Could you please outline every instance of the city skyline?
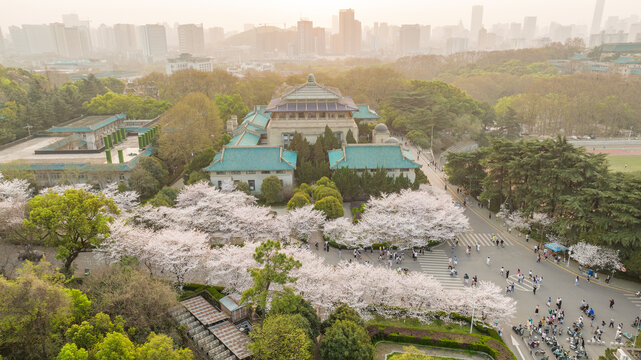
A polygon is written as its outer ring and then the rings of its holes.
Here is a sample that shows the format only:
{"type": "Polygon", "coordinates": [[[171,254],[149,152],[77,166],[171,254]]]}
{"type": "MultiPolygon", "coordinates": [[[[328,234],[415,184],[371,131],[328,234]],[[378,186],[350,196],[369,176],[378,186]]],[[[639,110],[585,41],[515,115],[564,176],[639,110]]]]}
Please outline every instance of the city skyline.
{"type": "MultiPolygon", "coordinates": [[[[590,25],[593,19],[595,1],[585,0],[568,0],[561,2],[550,0],[524,0],[517,3],[506,0],[491,0],[423,1],[401,0],[393,2],[355,0],[341,1],[330,0],[322,3],[302,3],[289,0],[275,0],[267,3],[244,0],[224,4],[220,1],[184,0],[179,7],[169,1],[139,1],[135,2],[116,0],[108,2],[69,0],[60,3],[52,3],[33,0],[9,0],[0,16],[0,29],[7,34],[9,26],[25,24],[44,24],[59,22],[62,14],[74,13],[91,22],[91,27],[97,27],[101,24],[129,23],[138,25],[162,23],[201,23],[206,27],[220,26],[229,31],[243,31],[245,24],[295,27],[298,20],[305,19],[313,21],[315,26],[331,28],[333,15],[340,9],[353,8],[364,27],[377,22],[385,22],[396,25],[409,24],[428,24],[432,26],[452,25],[461,22],[468,28],[474,4],[483,6],[483,25],[487,28],[489,24],[521,22],[525,16],[536,16],[540,25],[554,22],[563,24],[590,25]]],[[[602,21],[611,16],[626,17],[634,14],[638,6],[638,0],[608,0],[605,4],[602,21]]]]}

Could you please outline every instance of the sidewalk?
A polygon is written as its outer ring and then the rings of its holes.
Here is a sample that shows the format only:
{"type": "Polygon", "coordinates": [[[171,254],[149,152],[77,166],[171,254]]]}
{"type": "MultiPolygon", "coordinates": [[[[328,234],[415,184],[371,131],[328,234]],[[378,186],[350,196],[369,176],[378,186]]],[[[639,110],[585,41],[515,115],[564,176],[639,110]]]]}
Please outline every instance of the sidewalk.
{"type": "MultiPolygon", "coordinates": [[[[473,206],[479,201],[473,200],[468,209],[487,222],[491,226],[496,229],[497,233],[531,250],[536,242],[525,242],[525,236],[517,231],[508,232],[506,224],[500,219],[496,218],[496,214],[492,212],[492,217],[490,221],[488,215],[489,210],[473,206]]],[[[418,161],[424,166],[423,171],[427,175],[431,185],[442,188],[447,184],[448,186],[448,192],[462,203],[463,197],[456,193],[457,187],[447,183],[445,174],[439,170],[429,165],[428,152],[422,151],[418,161]]],[[[641,290],[641,284],[628,280],[616,278],[612,278],[607,285],[604,280],[607,274],[600,274],[599,279],[591,278],[590,282],[605,287],[615,290],[627,293],[635,293],[641,290]]],[[[570,260],[569,266],[567,261],[556,262],[552,259],[547,259],[546,261],[576,276],[578,275],[582,281],[587,281],[583,271],[579,271],[579,264],[572,260],[570,260]]],[[[412,145],[413,151],[417,153],[419,149],[412,145]]]]}

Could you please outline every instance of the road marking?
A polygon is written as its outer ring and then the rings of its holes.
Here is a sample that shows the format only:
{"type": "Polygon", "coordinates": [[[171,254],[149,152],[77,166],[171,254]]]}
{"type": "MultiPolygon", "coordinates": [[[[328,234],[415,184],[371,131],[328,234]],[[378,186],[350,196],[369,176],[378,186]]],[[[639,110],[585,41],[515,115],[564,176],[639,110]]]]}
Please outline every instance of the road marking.
{"type": "Polygon", "coordinates": [[[523,354],[520,349],[520,345],[518,341],[512,336],[514,335],[510,335],[513,347],[514,346],[515,346],[518,352],[521,357],[521,359],[525,360],[525,358],[523,354]]]}
{"type": "Polygon", "coordinates": [[[641,298],[640,298],[634,294],[624,294],[625,297],[635,306],[639,308],[641,308],[641,298]]]}
{"type": "MultiPolygon", "coordinates": [[[[505,234],[505,230],[499,227],[498,225],[491,222],[484,216],[483,216],[475,210],[473,206],[469,206],[466,208],[479,217],[480,219],[491,227],[497,230],[497,233],[505,234]]],[[[578,276],[583,280],[587,279],[584,276],[562,266],[549,259],[544,259],[549,263],[556,266],[574,276],[578,276]]],[[[593,284],[614,290],[620,292],[624,294],[633,294],[636,292],[629,290],[620,288],[596,282],[593,283],[593,284]]],[[[439,182],[444,186],[445,182],[434,169],[431,168],[428,162],[424,161],[427,167],[434,175],[439,182]]],[[[456,194],[451,187],[447,191],[455,198],[462,202],[464,200],[456,194]]],[[[530,252],[532,249],[528,246],[519,241],[514,242],[519,245],[530,252]]],[[[420,162],[420,155],[419,160],[420,162]]]]}
{"type": "Polygon", "coordinates": [[[515,283],[514,284],[515,289],[517,289],[521,291],[532,291],[533,289],[533,282],[527,278],[527,277],[523,279],[523,283],[519,283],[518,280],[518,276],[517,274],[513,274],[508,278],[505,281],[509,284],[515,283]]]}
{"type": "Polygon", "coordinates": [[[431,275],[446,289],[455,289],[464,287],[462,276],[451,276],[450,272],[448,269],[448,254],[447,256],[444,250],[434,249],[430,252],[426,252],[418,257],[418,261],[422,272],[431,275]]]}
{"type": "MultiPolygon", "coordinates": [[[[492,241],[492,233],[480,233],[468,232],[466,233],[462,233],[457,235],[457,239],[459,240],[459,245],[464,246],[469,246],[475,248],[477,242],[482,246],[496,246],[496,243],[492,241]]],[[[509,246],[514,245],[512,241],[504,237],[497,237],[499,240],[503,238],[505,246],[509,246]]],[[[448,240],[448,243],[450,246],[455,242],[452,240],[448,240]]]]}

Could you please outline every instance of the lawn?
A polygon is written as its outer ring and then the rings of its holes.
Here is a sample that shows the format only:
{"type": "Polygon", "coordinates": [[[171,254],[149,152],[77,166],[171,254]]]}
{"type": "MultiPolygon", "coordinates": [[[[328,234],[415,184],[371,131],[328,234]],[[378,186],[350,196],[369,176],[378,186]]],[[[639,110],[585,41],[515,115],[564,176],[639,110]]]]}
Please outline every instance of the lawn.
{"type": "Polygon", "coordinates": [[[623,172],[634,172],[641,171],[641,155],[608,155],[607,158],[609,164],[610,170],[614,171],[623,172]],[[627,163],[627,168],[625,167],[627,163]]]}
{"type": "MultiPolygon", "coordinates": [[[[427,355],[413,354],[413,359],[416,360],[461,360],[460,358],[444,357],[427,355]]],[[[387,356],[386,360],[394,360],[400,358],[403,353],[400,353],[396,352],[387,356]]]]}
{"type": "MultiPolygon", "coordinates": [[[[388,319],[376,316],[373,320],[367,321],[366,326],[375,325],[381,327],[400,327],[414,329],[449,332],[465,334],[469,334],[469,325],[461,325],[443,322],[442,320],[437,319],[430,323],[426,324],[414,319],[388,319]]],[[[475,327],[472,333],[475,334],[482,334],[475,327]]]]}

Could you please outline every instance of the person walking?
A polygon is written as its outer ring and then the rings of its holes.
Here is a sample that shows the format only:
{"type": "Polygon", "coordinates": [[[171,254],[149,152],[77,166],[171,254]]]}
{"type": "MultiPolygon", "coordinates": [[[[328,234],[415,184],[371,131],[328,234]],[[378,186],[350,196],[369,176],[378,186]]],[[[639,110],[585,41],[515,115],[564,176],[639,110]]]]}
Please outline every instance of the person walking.
{"type": "Polygon", "coordinates": [[[486,260],[487,267],[488,266],[490,265],[490,260],[491,262],[489,255],[486,260]]]}
{"type": "Polygon", "coordinates": [[[611,298],[609,301],[609,308],[612,309],[613,309],[614,303],[615,303],[614,299],[611,298]]]}
{"type": "Polygon", "coordinates": [[[476,250],[478,254],[480,251],[480,245],[477,241],[476,246],[476,250]]]}
{"type": "Polygon", "coordinates": [[[508,269],[506,272],[506,279],[510,278],[509,277],[509,275],[510,271],[508,269]]]}
{"type": "Polygon", "coordinates": [[[614,328],[614,320],[612,317],[611,319],[608,327],[610,328],[614,328]]]}
{"type": "Polygon", "coordinates": [[[550,308],[551,306],[551,304],[552,300],[550,296],[549,295],[547,302],[547,307],[550,308]]]}
{"type": "Polygon", "coordinates": [[[539,305],[536,305],[535,309],[534,313],[535,311],[535,315],[536,317],[539,313],[539,305]]]}
{"type": "Polygon", "coordinates": [[[576,276],[575,281],[575,286],[578,286],[579,282],[579,276],[576,276]]]}
{"type": "Polygon", "coordinates": [[[504,268],[505,267],[501,266],[500,271],[501,276],[505,275],[504,274],[504,268]]]}
{"type": "Polygon", "coordinates": [[[537,295],[536,294],[537,287],[536,284],[533,284],[533,295],[537,295]]]}

